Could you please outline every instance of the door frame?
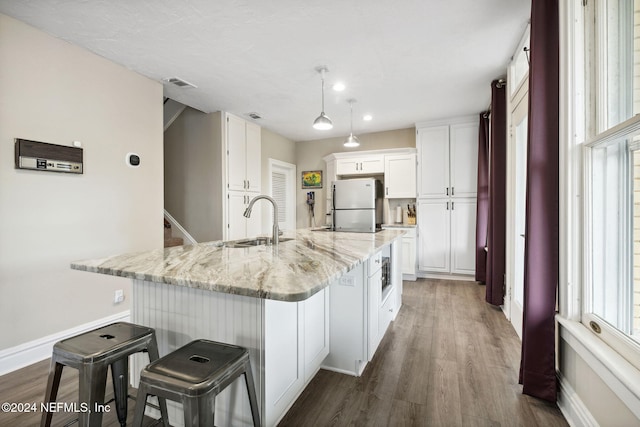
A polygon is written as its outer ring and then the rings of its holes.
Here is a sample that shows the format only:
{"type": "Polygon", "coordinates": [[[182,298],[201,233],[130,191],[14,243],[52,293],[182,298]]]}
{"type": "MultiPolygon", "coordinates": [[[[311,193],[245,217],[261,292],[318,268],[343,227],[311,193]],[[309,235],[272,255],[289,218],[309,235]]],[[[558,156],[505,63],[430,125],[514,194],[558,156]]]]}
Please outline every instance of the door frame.
{"type": "MultiPolygon", "coordinates": [[[[286,185],[288,189],[287,196],[287,222],[279,221],[279,226],[281,230],[296,230],[296,165],[276,159],[270,158],[268,160],[268,194],[273,197],[272,184],[272,175],[275,170],[280,170],[286,175],[286,185]]],[[[271,223],[267,224],[268,225],[263,224],[263,229],[271,229],[271,223]]],[[[268,215],[264,215],[266,218],[268,215]]]]}

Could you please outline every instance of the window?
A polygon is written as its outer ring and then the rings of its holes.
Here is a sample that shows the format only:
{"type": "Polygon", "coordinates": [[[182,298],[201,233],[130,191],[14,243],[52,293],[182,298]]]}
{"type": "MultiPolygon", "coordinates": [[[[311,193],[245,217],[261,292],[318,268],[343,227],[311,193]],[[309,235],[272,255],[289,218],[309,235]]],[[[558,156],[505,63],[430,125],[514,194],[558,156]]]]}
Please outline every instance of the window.
{"type": "Polygon", "coordinates": [[[600,337],[640,368],[640,116],[636,116],[640,111],[640,0],[604,0],[588,3],[585,13],[585,78],[586,82],[585,123],[587,141],[583,143],[585,158],[585,278],[584,301],[582,321],[593,329],[601,328],[600,337]]]}

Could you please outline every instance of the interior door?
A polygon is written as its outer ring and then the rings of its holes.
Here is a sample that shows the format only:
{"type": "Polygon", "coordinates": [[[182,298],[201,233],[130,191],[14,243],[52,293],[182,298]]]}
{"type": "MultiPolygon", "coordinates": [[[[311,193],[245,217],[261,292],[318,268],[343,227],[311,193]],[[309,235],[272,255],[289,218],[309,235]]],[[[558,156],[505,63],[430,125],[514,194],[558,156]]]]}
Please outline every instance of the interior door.
{"type": "Polygon", "coordinates": [[[525,222],[526,216],[525,204],[526,192],[527,135],[528,119],[528,82],[524,82],[513,98],[512,104],[510,141],[509,148],[510,152],[509,159],[511,172],[508,207],[511,213],[507,239],[508,246],[507,250],[511,255],[511,259],[508,263],[509,274],[507,276],[510,297],[509,302],[508,315],[513,326],[520,337],[522,333],[523,296],[524,270],[525,222]]]}

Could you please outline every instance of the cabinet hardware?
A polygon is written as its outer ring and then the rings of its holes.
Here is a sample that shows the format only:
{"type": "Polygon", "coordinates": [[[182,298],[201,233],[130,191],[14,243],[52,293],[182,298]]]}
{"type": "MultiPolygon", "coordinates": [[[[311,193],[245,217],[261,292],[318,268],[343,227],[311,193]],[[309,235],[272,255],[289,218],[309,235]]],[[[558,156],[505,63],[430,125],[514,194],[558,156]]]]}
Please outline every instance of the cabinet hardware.
{"type": "Polygon", "coordinates": [[[449,196],[449,187],[447,187],[446,190],[446,195],[449,196]]]}
{"type": "Polygon", "coordinates": [[[449,202],[446,202],[446,210],[449,210],[449,202]]]}
{"type": "Polygon", "coordinates": [[[454,196],[454,187],[451,187],[451,196],[454,196]]]}
{"type": "Polygon", "coordinates": [[[388,187],[386,187],[386,195],[388,195],[388,187]]]}
{"type": "Polygon", "coordinates": [[[452,200],[451,205],[451,210],[454,210],[454,203],[452,200]]]}
{"type": "Polygon", "coordinates": [[[247,180],[247,189],[250,189],[250,180],[247,180]]]}

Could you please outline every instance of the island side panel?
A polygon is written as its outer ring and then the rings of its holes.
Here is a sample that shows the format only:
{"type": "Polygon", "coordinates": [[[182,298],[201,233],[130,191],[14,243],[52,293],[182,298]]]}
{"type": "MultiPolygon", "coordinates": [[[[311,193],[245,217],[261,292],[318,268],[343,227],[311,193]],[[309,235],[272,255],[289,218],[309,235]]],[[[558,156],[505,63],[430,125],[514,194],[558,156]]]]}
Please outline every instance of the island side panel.
{"type": "MultiPolygon", "coordinates": [[[[133,280],[132,322],[155,328],[161,357],[195,339],[203,338],[243,346],[249,350],[254,380],[262,415],[264,406],[264,300],[254,298],[139,280],[133,280]]],[[[251,413],[244,379],[241,377],[216,397],[216,425],[252,426],[251,413]]],[[[169,418],[172,426],[183,426],[183,415],[181,406],[169,403],[169,418]]],[[[132,372],[136,373],[140,371],[148,359],[144,355],[142,359],[136,359],[132,365],[132,372]]],[[[159,413],[147,409],[147,414],[159,417],[159,413]]],[[[134,375],[134,386],[138,383],[139,375],[134,375]]]]}

